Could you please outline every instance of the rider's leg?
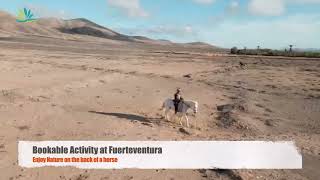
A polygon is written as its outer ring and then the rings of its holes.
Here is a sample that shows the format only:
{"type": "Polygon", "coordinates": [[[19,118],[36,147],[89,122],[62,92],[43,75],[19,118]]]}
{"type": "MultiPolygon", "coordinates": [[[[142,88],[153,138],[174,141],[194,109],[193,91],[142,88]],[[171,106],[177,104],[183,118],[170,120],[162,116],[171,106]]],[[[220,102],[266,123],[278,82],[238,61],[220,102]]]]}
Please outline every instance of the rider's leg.
{"type": "Polygon", "coordinates": [[[177,114],[178,110],[178,105],[180,104],[176,101],[174,101],[175,110],[175,114],[177,114]]]}

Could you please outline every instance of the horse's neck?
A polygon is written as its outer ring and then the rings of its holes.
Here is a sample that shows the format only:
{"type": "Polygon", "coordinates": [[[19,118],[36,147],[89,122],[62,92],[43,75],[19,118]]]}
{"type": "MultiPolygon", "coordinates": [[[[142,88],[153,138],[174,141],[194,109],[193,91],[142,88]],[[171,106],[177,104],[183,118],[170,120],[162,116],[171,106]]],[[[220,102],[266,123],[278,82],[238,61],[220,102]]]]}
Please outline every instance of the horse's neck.
{"type": "Polygon", "coordinates": [[[185,101],[183,102],[189,106],[194,106],[195,102],[193,101],[185,101]]]}

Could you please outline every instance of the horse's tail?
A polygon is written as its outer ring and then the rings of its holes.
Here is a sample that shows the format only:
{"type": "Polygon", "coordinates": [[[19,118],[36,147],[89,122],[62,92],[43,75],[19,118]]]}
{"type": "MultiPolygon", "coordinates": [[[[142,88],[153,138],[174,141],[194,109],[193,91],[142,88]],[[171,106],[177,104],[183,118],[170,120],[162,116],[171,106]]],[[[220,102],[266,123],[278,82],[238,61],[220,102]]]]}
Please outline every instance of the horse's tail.
{"type": "Polygon", "coordinates": [[[160,110],[163,110],[165,107],[165,102],[163,102],[161,108],[160,106],[160,110]]]}
{"type": "Polygon", "coordinates": [[[166,103],[165,100],[162,104],[161,108],[159,109],[162,110],[166,107],[166,103]]]}

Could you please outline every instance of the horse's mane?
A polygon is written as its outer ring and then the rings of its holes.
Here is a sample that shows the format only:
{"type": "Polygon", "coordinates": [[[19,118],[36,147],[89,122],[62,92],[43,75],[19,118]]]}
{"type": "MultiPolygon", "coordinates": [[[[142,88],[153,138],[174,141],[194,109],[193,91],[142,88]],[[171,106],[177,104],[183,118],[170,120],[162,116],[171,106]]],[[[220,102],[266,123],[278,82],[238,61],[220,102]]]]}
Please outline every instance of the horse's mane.
{"type": "Polygon", "coordinates": [[[190,105],[190,103],[197,105],[198,105],[198,102],[196,101],[188,100],[184,100],[184,103],[190,105]]]}
{"type": "Polygon", "coordinates": [[[197,101],[189,100],[185,100],[183,101],[188,103],[189,102],[196,104],[199,103],[197,101]]]}
{"type": "MultiPolygon", "coordinates": [[[[189,103],[198,104],[198,102],[197,101],[189,100],[184,100],[183,99],[184,103],[189,104],[189,103]]],[[[175,99],[171,98],[166,99],[169,100],[173,101],[175,99]]]]}

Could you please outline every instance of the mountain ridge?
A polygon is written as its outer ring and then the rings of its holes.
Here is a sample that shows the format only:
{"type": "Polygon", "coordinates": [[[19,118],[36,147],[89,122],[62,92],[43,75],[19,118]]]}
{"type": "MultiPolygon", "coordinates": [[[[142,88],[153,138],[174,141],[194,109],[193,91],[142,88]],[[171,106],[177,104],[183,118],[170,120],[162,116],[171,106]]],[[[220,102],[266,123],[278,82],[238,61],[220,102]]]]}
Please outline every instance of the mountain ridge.
{"type": "Polygon", "coordinates": [[[11,36],[22,35],[38,35],[57,38],[62,37],[65,39],[76,39],[78,38],[85,39],[85,37],[98,38],[109,40],[131,42],[151,44],[170,45],[175,45],[190,46],[198,48],[216,48],[218,47],[205,43],[201,42],[179,43],[175,43],[168,40],[157,40],[153,39],[143,36],[131,36],[119,33],[113,30],[84,18],[78,18],[66,20],[54,18],[40,18],[33,22],[23,23],[16,22],[16,20],[14,16],[4,11],[0,11],[0,33],[11,36]]]}

